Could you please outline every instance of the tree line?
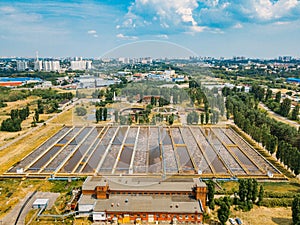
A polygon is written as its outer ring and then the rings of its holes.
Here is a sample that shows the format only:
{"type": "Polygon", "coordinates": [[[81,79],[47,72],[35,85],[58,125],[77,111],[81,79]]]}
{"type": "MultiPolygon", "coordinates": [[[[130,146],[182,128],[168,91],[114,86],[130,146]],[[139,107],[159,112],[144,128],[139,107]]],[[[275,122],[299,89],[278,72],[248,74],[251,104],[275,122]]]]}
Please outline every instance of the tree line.
{"type": "Polygon", "coordinates": [[[107,119],[108,112],[106,107],[102,108],[104,107],[99,107],[101,108],[96,109],[95,114],[97,124],[99,121],[106,121],[107,119]]]}
{"type": "Polygon", "coordinates": [[[25,108],[18,110],[20,109],[15,109],[11,110],[10,114],[10,118],[6,119],[7,120],[2,121],[1,126],[1,131],[5,131],[12,132],[20,131],[22,129],[21,124],[25,119],[27,119],[30,113],[28,104],[25,108]]]}
{"type": "Polygon", "coordinates": [[[275,120],[267,116],[267,112],[261,111],[258,107],[258,102],[266,96],[262,90],[255,93],[229,92],[223,89],[223,93],[226,97],[226,101],[227,117],[233,116],[235,124],[252,137],[256,141],[260,143],[272,154],[276,152],[277,158],[292,170],[297,176],[300,171],[300,136],[297,129],[286,124],[275,120]]]}

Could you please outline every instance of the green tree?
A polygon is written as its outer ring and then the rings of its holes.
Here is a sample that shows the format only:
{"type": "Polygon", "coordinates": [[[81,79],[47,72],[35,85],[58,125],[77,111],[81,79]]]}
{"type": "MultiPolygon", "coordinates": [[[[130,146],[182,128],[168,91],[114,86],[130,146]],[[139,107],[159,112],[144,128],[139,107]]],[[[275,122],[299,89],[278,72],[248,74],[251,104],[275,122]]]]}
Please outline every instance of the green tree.
{"type": "Polygon", "coordinates": [[[300,225],[300,195],[297,195],[294,199],[292,205],[292,216],[293,224],[296,225],[300,225]]]}
{"type": "Polygon", "coordinates": [[[106,106],[103,110],[103,120],[106,121],[107,120],[107,116],[108,112],[107,113],[107,109],[106,106]]]}
{"type": "Polygon", "coordinates": [[[238,191],[239,197],[241,202],[245,202],[246,201],[247,193],[248,192],[247,189],[247,181],[243,179],[239,179],[239,193],[238,191]]]}
{"type": "Polygon", "coordinates": [[[11,111],[10,115],[12,120],[18,119],[19,117],[19,110],[18,109],[15,109],[11,110],[11,111]]]}
{"type": "Polygon", "coordinates": [[[281,104],[280,107],[280,112],[279,112],[282,116],[287,117],[290,111],[291,107],[291,100],[287,98],[285,98],[281,104]]]}
{"type": "Polygon", "coordinates": [[[118,124],[119,118],[119,113],[116,109],[114,112],[115,119],[115,123],[116,121],[118,124]]]}
{"type": "Polygon", "coordinates": [[[229,217],[230,213],[230,209],[226,203],[225,202],[221,202],[220,207],[217,212],[218,214],[218,218],[221,224],[224,225],[225,225],[229,217]]]}
{"type": "Polygon", "coordinates": [[[206,112],[205,117],[205,123],[208,124],[209,122],[210,117],[209,112],[206,112]]]}
{"type": "Polygon", "coordinates": [[[35,113],[33,119],[35,123],[38,123],[39,121],[39,114],[38,109],[35,109],[35,113]]]}
{"type": "Polygon", "coordinates": [[[276,93],[275,98],[275,102],[280,103],[281,99],[281,92],[280,91],[276,93]]]}
{"type": "Polygon", "coordinates": [[[13,120],[14,119],[9,118],[7,119],[3,121],[2,120],[1,127],[1,131],[5,131],[12,132],[20,131],[21,129],[21,121],[22,123],[21,119],[18,118],[13,120]]]}
{"type": "Polygon", "coordinates": [[[269,88],[268,88],[265,96],[265,100],[266,102],[270,99],[272,98],[272,90],[269,88]]]}
{"type": "Polygon", "coordinates": [[[39,114],[43,114],[44,112],[44,107],[41,100],[38,100],[37,105],[38,110],[39,114]]]}
{"type": "Polygon", "coordinates": [[[187,118],[187,123],[190,124],[198,124],[199,120],[199,114],[195,111],[188,113],[187,118]]]}
{"type": "Polygon", "coordinates": [[[99,108],[99,121],[102,121],[103,119],[103,108],[101,108],[103,107],[99,108]]]}
{"type": "Polygon", "coordinates": [[[264,197],[264,189],[262,185],[260,185],[260,187],[258,197],[258,204],[259,206],[262,202],[264,197]]]}
{"type": "Polygon", "coordinates": [[[26,118],[30,115],[30,111],[28,103],[26,106],[26,118]]]}
{"type": "Polygon", "coordinates": [[[156,102],[156,100],[154,96],[151,96],[151,105],[153,106],[157,105],[155,104],[156,102]]]}
{"type": "Polygon", "coordinates": [[[213,182],[214,181],[209,180],[207,183],[208,193],[207,192],[208,205],[213,211],[215,207],[214,199],[215,191],[215,186],[213,182]]]}
{"type": "Polygon", "coordinates": [[[174,114],[173,113],[168,117],[168,121],[169,125],[172,125],[174,122],[174,114]]]}
{"type": "Polygon", "coordinates": [[[252,202],[255,203],[258,195],[258,183],[256,179],[253,179],[252,184],[253,184],[252,195],[252,202]]]}
{"type": "Polygon", "coordinates": [[[99,109],[96,109],[95,115],[96,119],[96,123],[98,123],[100,120],[99,109]]]}
{"type": "Polygon", "coordinates": [[[200,118],[202,126],[204,123],[205,116],[204,113],[201,113],[200,118]]]}
{"type": "Polygon", "coordinates": [[[26,119],[27,117],[27,113],[26,108],[22,108],[24,109],[19,110],[19,117],[22,121],[26,119]]]}
{"type": "Polygon", "coordinates": [[[253,195],[252,197],[253,191],[253,180],[251,179],[247,179],[247,201],[252,201],[252,199],[253,195]]]}
{"type": "Polygon", "coordinates": [[[300,107],[298,103],[292,111],[291,119],[294,120],[298,120],[299,110],[300,107]]]}

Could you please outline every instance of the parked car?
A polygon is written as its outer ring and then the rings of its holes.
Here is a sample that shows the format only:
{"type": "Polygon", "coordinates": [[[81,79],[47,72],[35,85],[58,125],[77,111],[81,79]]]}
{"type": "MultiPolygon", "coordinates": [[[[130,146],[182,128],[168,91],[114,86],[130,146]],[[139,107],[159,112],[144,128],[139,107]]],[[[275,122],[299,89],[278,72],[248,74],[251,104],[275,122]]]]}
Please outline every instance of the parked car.
{"type": "Polygon", "coordinates": [[[233,218],[229,218],[229,220],[230,224],[235,225],[236,223],[236,222],[233,218]]]}
{"type": "Polygon", "coordinates": [[[242,225],[243,224],[240,218],[236,218],[235,220],[238,225],[242,225]]]}

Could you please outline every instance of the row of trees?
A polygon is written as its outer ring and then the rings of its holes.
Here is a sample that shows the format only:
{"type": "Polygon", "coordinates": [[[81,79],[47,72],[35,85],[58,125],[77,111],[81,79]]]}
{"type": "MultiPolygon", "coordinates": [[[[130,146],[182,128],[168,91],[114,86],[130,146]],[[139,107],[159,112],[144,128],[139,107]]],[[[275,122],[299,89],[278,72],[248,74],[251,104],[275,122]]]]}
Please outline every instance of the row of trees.
{"type": "Polygon", "coordinates": [[[296,105],[292,111],[291,112],[291,107],[292,101],[288,98],[284,98],[282,102],[281,101],[281,96],[282,96],[280,91],[275,94],[275,98],[273,100],[272,95],[273,94],[272,92],[269,88],[266,93],[264,101],[267,106],[273,111],[283,116],[283,117],[287,117],[290,119],[294,120],[298,120],[299,110],[300,107],[299,104],[296,105]]]}
{"type": "Polygon", "coordinates": [[[143,99],[144,96],[159,96],[168,102],[171,102],[171,97],[173,101],[173,104],[180,104],[190,99],[189,98],[188,93],[182,89],[181,89],[177,86],[172,87],[174,88],[162,88],[158,87],[158,83],[145,82],[145,83],[141,82],[141,83],[128,84],[126,88],[121,89],[121,94],[126,96],[130,99],[135,99],[137,95],[138,97],[139,95],[139,99],[143,99]]]}
{"type": "Polygon", "coordinates": [[[300,195],[299,195],[295,197],[292,204],[292,216],[293,224],[296,225],[300,225],[300,195]]]}
{"type": "Polygon", "coordinates": [[[258,190],[258,184],[256,180],[254,179],[239,179],[239,182],[238,199],[235,195],[234,204],[239,206],[239,207],[245,211],[248,211],[252,209],[254,203],[255,204],[260,205],[263,199],[264,195],[264,190],[262,184],[258,190]]]}
{"type": "Polygon", "coordinates": [[[15,109],[11,110],[10,114],[10,118],[6,119],[7,120],[2,121],[1,126],[1,131],[5,131],[12,132],[20,131],[22,129],[21,124],[25,119],[27,119],[30,113],[28,104],[25,108],[18,110],[20,109],[15,109]]]}
{"type": "MultiPolygon", "coordinates": [[[[161,107],[166,106],[164,105],[169,105],[170,103],[169,101],[160,96],[158,99],[158,106],[161,107]]],[[[155,107],[156,105],[157,107],[157,98],[155,96],[151,96],[150,103],[151,105],[155,107]]]]}
{"type": "Polygon", "coordinates": [[[213,110],[212,109],[212,113],[210,113],[211,110],[210,110],[205,113],[201,113],[199,117],[199,115],[200,114],[195,111],[191,111],[193,112],[188,113],[187,118],[187,124],[199,124],[199,120],[200,118],[200,122],[203,126],[203,124],[209,124],[207,123],[211,122],[211,124],[217,124],[219,121],[219,112],[217,110],[213,110]]]}
{"type": "Polygon", "coordinates": [[[102,107],[98,109],[97,108],[95,114],[97,124],[99,121],[106,121],[107,119],[108,111],[106,107],[102,108],[102,107]]]}
{"type": "Polygon", "coordinates": [[[248,134],[255,140],[260,143],[272,154],[277,151],[277,158],[287,165],[297,176],[300,171],[300,161],[300,136],[296,128],[275,120],[268,117],[266,112],[259,110],[257,106],[258,102],[252,93],[232,93],[226,97],[226,107],[229,116],[233,115],[235,124],[248,134]]]}
{"type": "Polygon", "coordinates": [[[58,111],[59,107],[59,103],[67,101],[69,101],[73,98],[73,94],[71,92],[59,93],[58,91],[51,89],[41,90],[43,89],[36,89],[32,91],[32,94],[38,96],[42,98],[37,101],[37,110],[39,114],[48,113],[53,113],[58,111]]]}
{"type": "Polygon", "coordinates": [[[247,211],[251,210],[254,204],[260,205],[263,200],[264,196],[264,190],[262,185],[258,186],[258,182],[254,179],[239,179],[239,188],[233,199],[227,196],[214,200],[215,190],[215,183],[211,180],[206,181],[208,193],[207,194],[207,204],[211,210],[215,210],[215,204],[219,205],[220,207],[217,212],[218,212],[218,217],[221,223],[221,224],[225,224],[229,217],[230,213],[230,207],[232,204],[238,206],[238,208],[247,211]]]}
{"type": "Polygon", "coordinates": [[[236,205],[240,209],[247,211],[251,210],[254,204],[260,205],[263,199],[264,195],[264,190],[262,184],[258,189],[258,182],[254,179],[239,179],[239,190],[235,195],[233,199],[228,196],[222,197],[218,199],[214,199],[215,190],[215,186],[214,182],[210,180],[206,182],[208,190],[207,198],[208,200],[208,205],[211,209],[215,210],[215,204],[219,205],[219,209],[217,210],[218,218],[222,225],[226,224],[227,221],[230,215],[230,209],[231,205],[236,205]]]}

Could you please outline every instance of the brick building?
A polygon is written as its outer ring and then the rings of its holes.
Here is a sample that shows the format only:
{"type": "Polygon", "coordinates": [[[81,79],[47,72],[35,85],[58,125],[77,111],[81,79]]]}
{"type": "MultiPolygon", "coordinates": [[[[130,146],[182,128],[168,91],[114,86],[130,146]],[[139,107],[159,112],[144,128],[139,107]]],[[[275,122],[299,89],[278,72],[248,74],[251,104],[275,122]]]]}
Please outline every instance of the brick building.
{"type": "Polygon", "coordinates": [[[104,178],[96,177],[88,177],[82,188],[82,195],[79,201],[79,210],[83,216],[93,214],[93,221],[104,221],[124,223],[138,223],[171,222],[175,223],[178,222],[201,223],[203,219],[203,214],[206,204],[206,196],[207,192],[206,185],[198,179],[194,178],[186,179],[171,179],[163,181],[151,178],[131,177],[104,178]]]}

